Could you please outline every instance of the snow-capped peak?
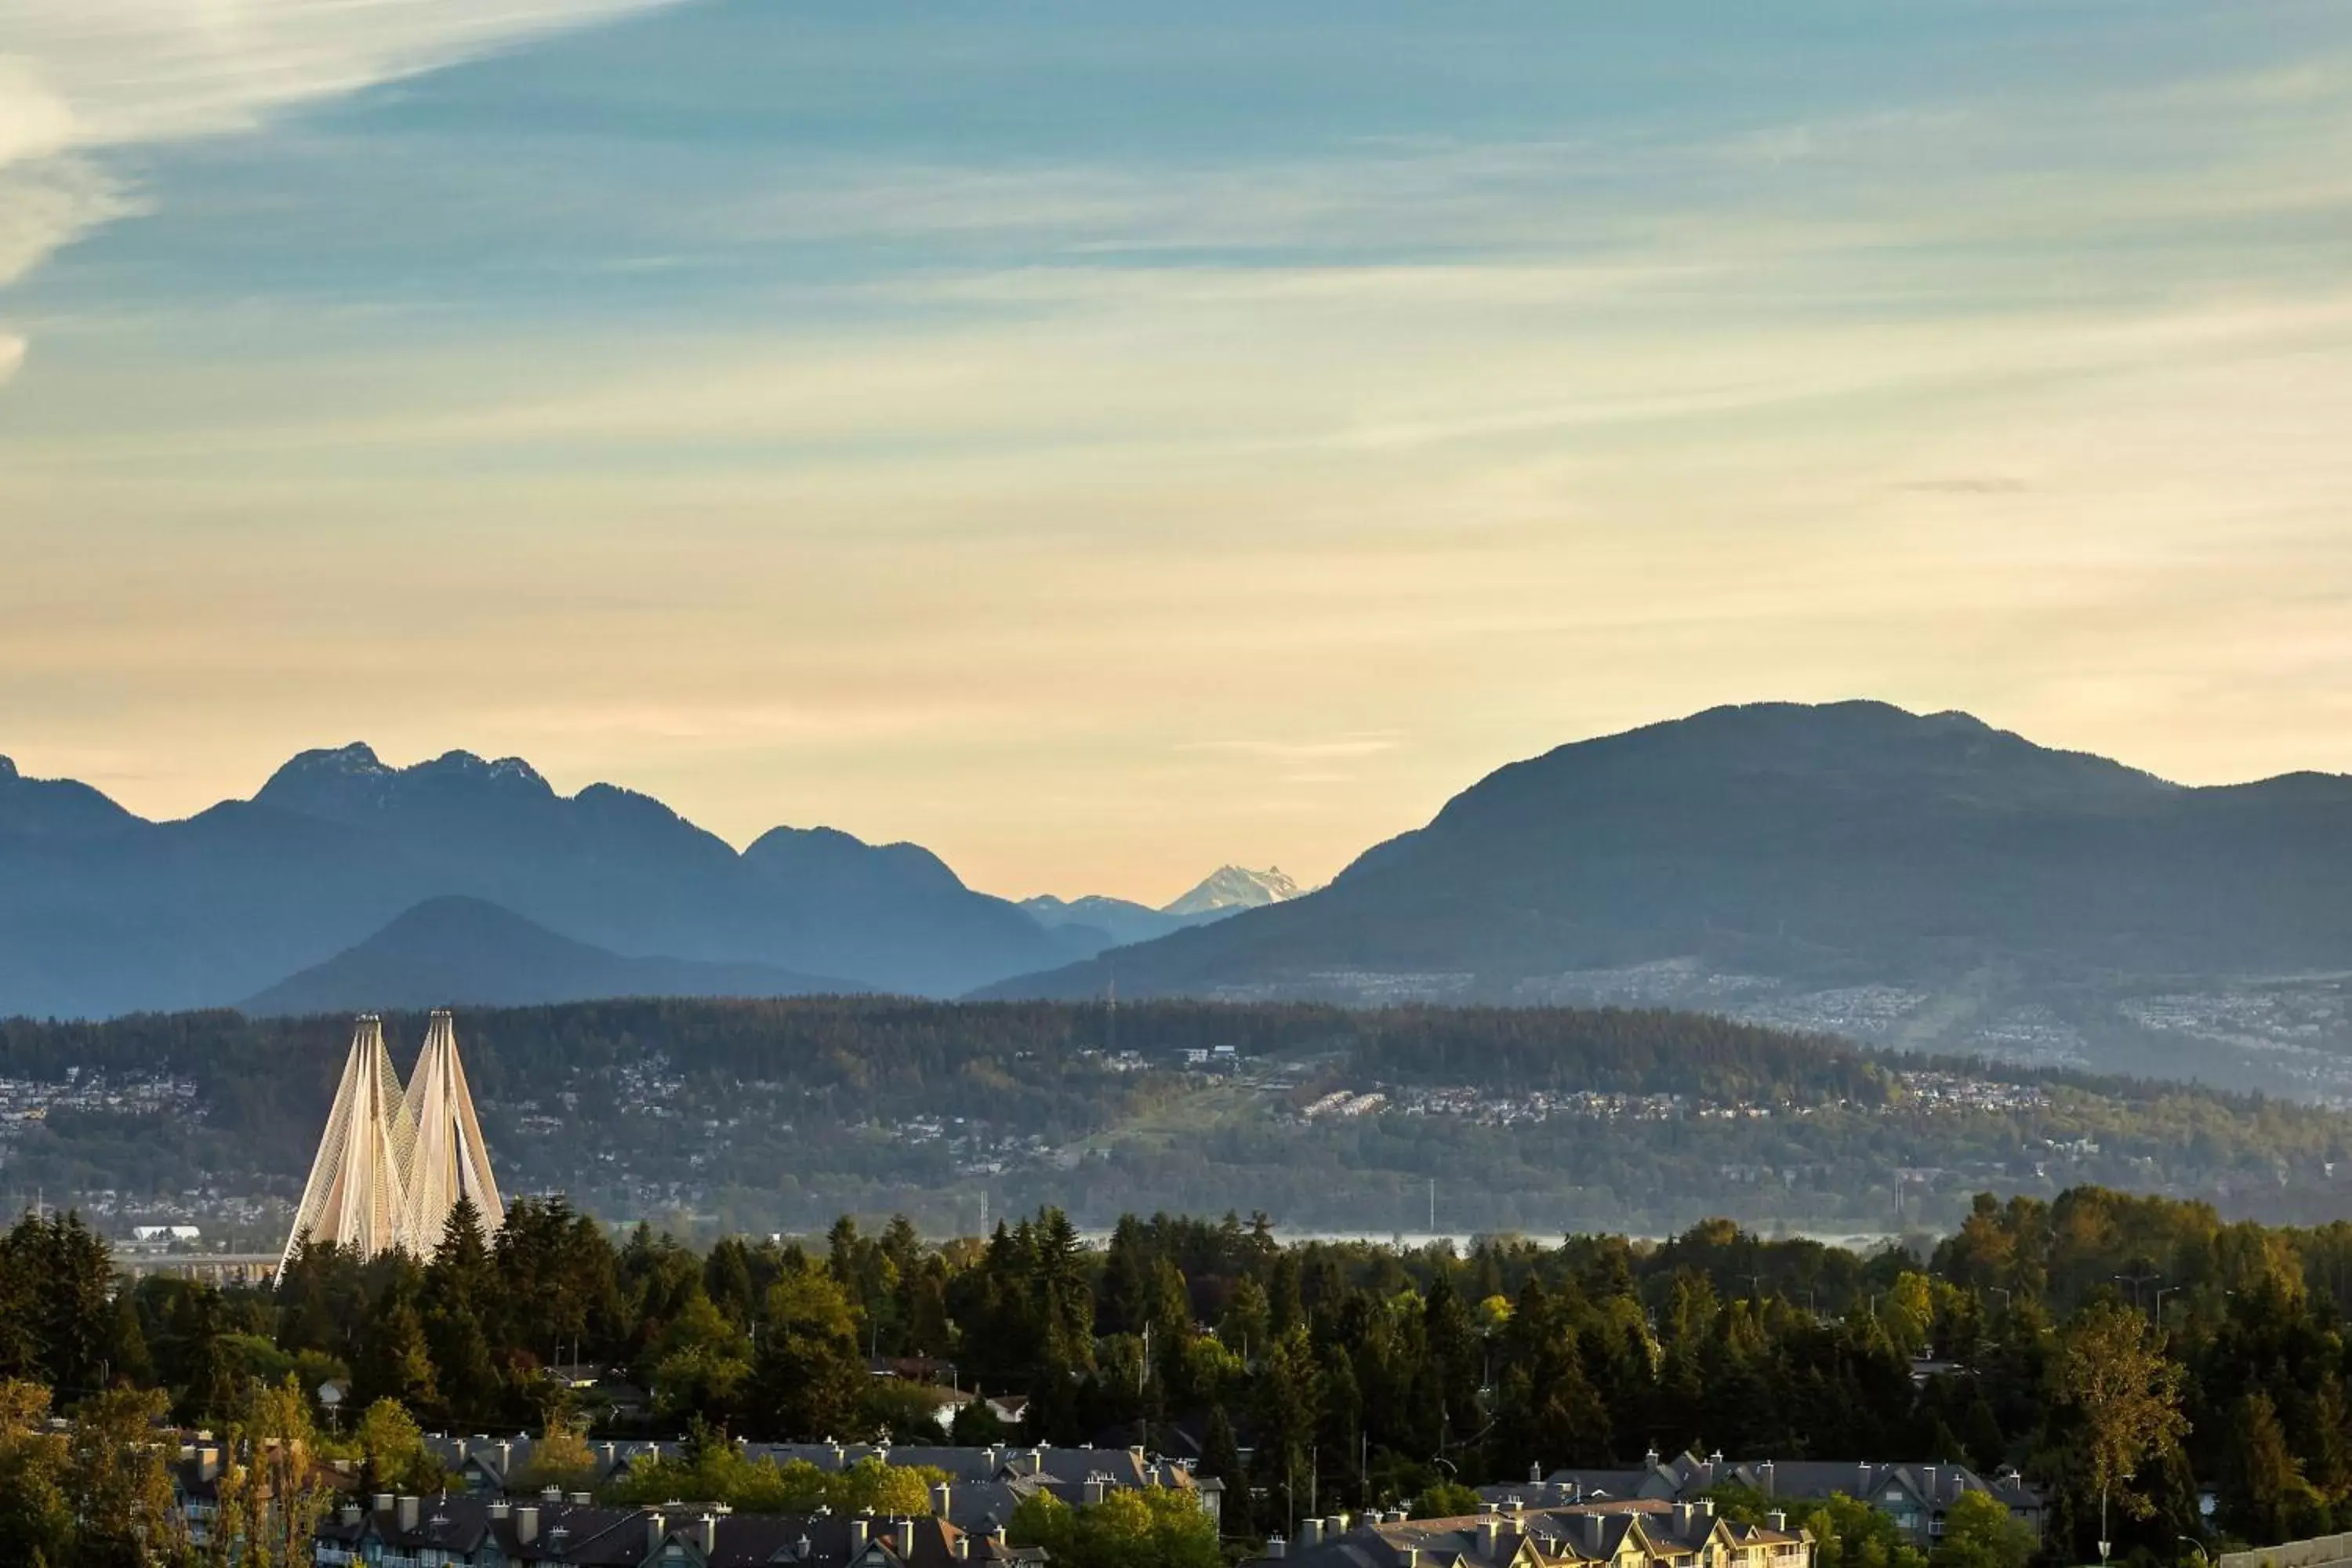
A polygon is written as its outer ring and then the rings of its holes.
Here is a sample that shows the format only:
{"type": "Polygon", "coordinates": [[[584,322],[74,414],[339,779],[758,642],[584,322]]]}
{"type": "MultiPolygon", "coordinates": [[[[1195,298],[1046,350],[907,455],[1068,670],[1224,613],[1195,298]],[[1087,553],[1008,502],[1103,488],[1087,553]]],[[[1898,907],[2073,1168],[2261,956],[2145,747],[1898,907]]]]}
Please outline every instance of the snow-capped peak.
{"type": "Polygon", "coordinates": [[[1302,891],[1292,879],[1274,867],[1262,871],[1230,865],[1219,869],[1181,898],[1165,907],[1163,913],[1179,916],[1192,915],[1219,910],[1255,908],[1295,899],[1302,891]]]}

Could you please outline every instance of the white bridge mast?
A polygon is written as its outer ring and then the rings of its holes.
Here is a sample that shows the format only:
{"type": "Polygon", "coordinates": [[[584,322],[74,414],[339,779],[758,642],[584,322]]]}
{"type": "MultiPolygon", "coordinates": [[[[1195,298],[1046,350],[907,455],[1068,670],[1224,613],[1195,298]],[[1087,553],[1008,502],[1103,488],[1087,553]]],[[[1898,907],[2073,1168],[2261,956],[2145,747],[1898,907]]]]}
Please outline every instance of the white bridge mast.
{"type": "Polygon", "coordinates": [[[398,1247],[422,1258],[432,1252],[459,1196],[471,1199],[480,1212],[487,1237],[503,1225],[504,1213],[457,1047],[451,1014],[436,1010],[431,1016],[425,1043],[404,1093],[394,1069],[378,1016],[365,1014],[357,1020],[349,1056],[292,1229],[279,1260],[280,1272],[304,1237],[317,1244],[331,1241],[366,1258],[398,1247]]]}

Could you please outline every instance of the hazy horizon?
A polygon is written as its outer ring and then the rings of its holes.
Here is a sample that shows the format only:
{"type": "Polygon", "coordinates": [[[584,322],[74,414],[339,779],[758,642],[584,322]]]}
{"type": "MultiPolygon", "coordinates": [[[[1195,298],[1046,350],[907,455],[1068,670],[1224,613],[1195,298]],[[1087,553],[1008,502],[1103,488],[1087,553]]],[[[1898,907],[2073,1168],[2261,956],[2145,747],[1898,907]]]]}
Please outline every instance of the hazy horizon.
{"type": "MultiPolygon", "coordinates": [[[[249,784],[181,809],[143,810],[137,801],[109,791],[117,803],[153,821],[181,820],[226,801],[250,799],[271,773],[305,752],[338,750],[346,745],[367,745],[381,764],[398,770],[433,761],[456,752],[469,752],[487,762],[507,760],[511,753],[469,747],[443,748],[412,756],[391,755],[362,739],[329,746],[306,747],[265,767],[249,784]]],[[[1092,883],[1063,887],[990,887],[963,877],[968,885],[1011,900],[1046,894],[1068,899],[1105,893],[1158,908],[1194,889],[1203,879],[1224,866],[1244,864],[1228,858],[1181,878],[1179,885],[1127,891],[1092,883]]],[[[1328,868],[1303,875],[1297,865],[1276,859],[1248,865],[1252,870],[1280,868],[1308,890],[1327,882],[1359,854],[1396,833],[1422,826],[1444,803],[1442,799],[1415,820],[1401,823],[1377,839],[1367,840],[1328,868]]],[[[740,852],[765,832],[777,827],[842,827],[837,823],[781,819],[754,825],[737,833],[722,830],[675,800],[664,798],[663,803],[697,826],[714,833],[740,852]]],[[[534,758],[519,758],[537,770],[557,795],[568,797],[599,783],[653,795],[624,775],[560,779],[538,768],[534,758]]],[[[2208,779],[2177,779],[2155,770],[2146,770],[2170,783],[2192,786],[2234,784],[2278,775],[2261,774],[2208,779]]],[[[1625,732],[1620,729],[1590,735],[1572,736],[1521,755],[1502,759],[1496,767],[1524,760],[1561,746],[1625,732]]],[[[2060,752],[2083,752],[2087,750],[2025,733],[2024,740],[2060,752]]],[[[1465,777],[1445,794],[1448,799],[1480,780],[1494,769],[1482,767],[1476,774],[1465,777]]],[[[1695,715],[1676,713],[1643,721],[1628,729],[1679,721],[1695,715]]],[[[48,776],[0,750],[25,777],[48,776]]],[[[904,836],[884,832],[864,837],[875,844],[907,841],[904,836]]],[[[940,853],[961,876],[964,869],[937,844],[922,846],[940,853]]],[[[1993,729],[2018,734],[2009,726],[1987,720],[1993,729]]],[[[1883,699],[1862,698],[1832,700],[1879,701],[1883,699]]],[[[2109,759],[2136,766],[2131,758],[2109,759]]],[[[1378,762],[1371,762],[1366,771],[1377,772],[1378,762]]],[[[2282,772],[2312,771],[2290,769],[2282,772]]]]}
{"type": "Polygon", "coordinates": [[[151,816],[247,794],[295,751],[361,739],[400,763],[457,748],[527,757],[566,794],[599,779],[646,791],[736,844],[782,822],[926,844],[978,889],[1166,900],[1227,861],[1320,880],[1496,766],[1566,742],[1731,701],[1883,697],[2202,784],[2352,764],[2352,17],[2327,5],[1654,6],[1618,15],[1546,5],[922,8],[506,0],[245,1],[0,0],[0,748],[30,774],[82,778],[151,816]]]}

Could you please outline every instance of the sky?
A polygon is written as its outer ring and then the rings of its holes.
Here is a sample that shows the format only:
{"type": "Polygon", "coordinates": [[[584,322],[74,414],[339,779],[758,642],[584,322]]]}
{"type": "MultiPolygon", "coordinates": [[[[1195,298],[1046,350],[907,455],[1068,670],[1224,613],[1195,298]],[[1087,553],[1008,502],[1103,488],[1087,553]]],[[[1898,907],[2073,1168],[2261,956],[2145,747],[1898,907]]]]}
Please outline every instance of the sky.
{"type": "Polygon", "coordinates": [[[364,739],[395,763],[459,748],[526,757],[567,792],[601,778],[648,791],[738,844],[781,822],[926,843],[987,890],[1168,898],[1229,860],[1319,880],[1507,760],[1726,701],[1869,696],[1985,720],[2198,783],[2352,765],[2352,7],[2263,0],[1673,3],[901,4],[899,0],[0,0],[0,748],[31,775],[82,777],[151,816],[248,794],[293,751],[364,739]]]}

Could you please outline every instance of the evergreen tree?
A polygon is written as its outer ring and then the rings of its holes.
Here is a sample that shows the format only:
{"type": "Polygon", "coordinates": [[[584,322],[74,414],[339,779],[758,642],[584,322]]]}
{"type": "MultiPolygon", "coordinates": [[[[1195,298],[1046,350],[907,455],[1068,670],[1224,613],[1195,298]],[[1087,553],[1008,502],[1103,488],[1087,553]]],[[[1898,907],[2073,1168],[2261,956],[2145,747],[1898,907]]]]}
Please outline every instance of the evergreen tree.
{"type": "Polygon", "coordinates": [[[1214,1478],[1224,1484],[1220,1514],[1227,1534],[1247,1535],[1252,1532],[1251,1490],[1232,1424],[1223,1403],[1211,1406],[1203,1431],[1201,1456],[1195,1470],[1199,1476],[1214,1478]]]}
{"type": "Polygon", "coordinates": [[[207,1284],[190,1287],[180,1299],[179,1356],[184,1378],[174,1411],[184,1425],[223,1427],[242,1406],[244,1392],[223,1342],[222,1302],[218,1292],[207,1284]]]}
{"type": "Polygon", "coordinates": [[[354,1376],[353,1396],[365,1405],[388,1398],[414,1410],[436,1410],[441,1401],[432,1357],[416,1302],[416,1289],[404,1268],[386,1286],[363,1330],[354,1376]]]}
{"type": "Polygon", "coordinates": [[[2259,1542],[2274,1542],[2290,1539],[2299,1520],[2316,1500],[2291,1450],[2272,1400],[2259,1391],[2242,1396],[2232,1415],[2231,1458],[2222,1495],[2224,1516],[2231,1527],[2259,1542]]]}
{"type": "Polygon", "coordinates": [[[158,1377],[133,1293],[126,1288],[118,1291],[112,1302],[106,1356],[110,1383],[140,1387],[153,1387],[158,1377]]]}

